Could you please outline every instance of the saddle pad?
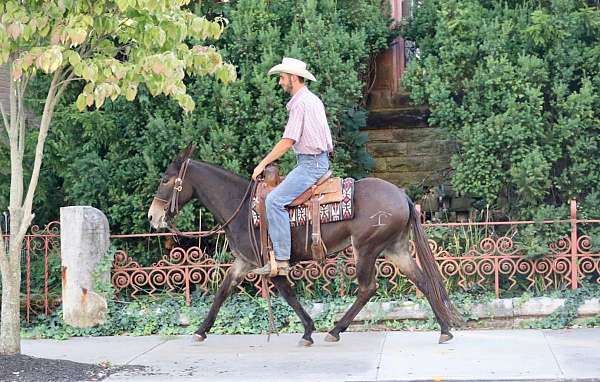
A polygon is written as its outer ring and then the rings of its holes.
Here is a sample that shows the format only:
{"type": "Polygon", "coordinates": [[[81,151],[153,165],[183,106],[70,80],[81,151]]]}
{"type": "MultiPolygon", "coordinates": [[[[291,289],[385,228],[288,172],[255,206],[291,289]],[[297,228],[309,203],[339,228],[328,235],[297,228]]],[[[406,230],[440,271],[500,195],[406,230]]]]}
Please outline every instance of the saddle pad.
{"type": "MultiPolygon", "coordinates": [[[[320,210],[321,224],[352,219],[354,214],[353,202],[354,182],[354,178],[347,178],[343,179],[339,178],[342,186],[342,201],[329,203],[324,199],[325,203],[320,205],[320,210]]],[[[310,212],[305,204],[295,207],[287,208],[290,218],[290,227],[306,225],[310,219],[310,212]]],[[[258,201],[255,197],[252,202],[252,218],[254,226],[259,227],[258,201]]]]}

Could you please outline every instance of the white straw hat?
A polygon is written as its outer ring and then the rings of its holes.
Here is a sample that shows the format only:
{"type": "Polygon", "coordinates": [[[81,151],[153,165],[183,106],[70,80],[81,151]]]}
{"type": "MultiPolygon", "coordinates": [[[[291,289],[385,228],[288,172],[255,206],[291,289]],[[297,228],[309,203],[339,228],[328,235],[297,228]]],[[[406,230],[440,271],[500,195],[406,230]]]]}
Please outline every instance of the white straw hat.
{"type": "Polygon", "coordinates": [[[268,73],[269,75],[279,73],[281,72],[300,76],[312,81],[316,81],[315,77],[306,69],[306,63],[300,60],[292,58],[284,57],[281,64],[276,65],[269,70],[268,73]]]}

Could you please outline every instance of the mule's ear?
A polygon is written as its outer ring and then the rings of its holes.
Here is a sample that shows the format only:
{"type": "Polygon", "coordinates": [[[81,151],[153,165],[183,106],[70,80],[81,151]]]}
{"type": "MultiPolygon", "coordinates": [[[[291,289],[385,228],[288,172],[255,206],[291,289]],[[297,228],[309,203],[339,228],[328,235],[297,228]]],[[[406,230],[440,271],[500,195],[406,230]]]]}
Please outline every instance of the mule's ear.
{"type": "Polygon", "coordinates": [[[179,153],[178,158],[179,161],[184,161],[191,157],[196,147],[191,142],[188,146],[179,153]]]}
{"type": "Polygon", "coordinates": [[[187,159],[191,158],[196,148],[196,147],[193,143],[189,143],[185,150],[186,154],[185,158],[187,159]]]}

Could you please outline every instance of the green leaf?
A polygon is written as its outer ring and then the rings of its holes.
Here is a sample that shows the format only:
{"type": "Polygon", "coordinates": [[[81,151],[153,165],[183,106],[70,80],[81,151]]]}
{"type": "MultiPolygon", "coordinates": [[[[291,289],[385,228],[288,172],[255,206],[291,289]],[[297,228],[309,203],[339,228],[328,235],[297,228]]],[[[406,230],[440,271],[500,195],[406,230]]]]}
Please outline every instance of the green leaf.
{"type": "Polygon", "coordinates": [[[98,69],[95,64],[91,63],[87,63],[87,65],[84,64],[84,65],[81,76],[87,81],[94,82],[97,80],[98,74],[98,69]]]}
{"type": "Polygon", "coordinates": [[[128,0],[115,0],[115,2],[120,12],[122,12],[126,11],[129,7],[130,5],[130,1],[128,0]]]}
{"type": "Polygon", "coordinates": [[[72,50],[68,50],[63,53],[64,58],[69,62],[69,64],[75,68],[81,63],[81,59],[78,53],[72,50]]]}
{"type": "Polygon", "coordinates": [[[88,14],[84,14],[81,18],[82,24],[87,27],[92,27],[94,23],[94,22],[93,18],[89,15],[88,14]]]}
{"type": "Polygon", "coordinates": [[[75,104],[77,108],[80,112],[86,109],[86,97],[83,93],[78,96],[78,97],[75,104]]]}
{"type": "Polygon", "coordinates": [[[97,108],[101,108],[102,104],[103,105],[106,98],[108,92],[106,86],[106,84],[100,84],[95,88],[94,93],[94,100],[96,107],[97,108]]]}
{"type": "Polygon", "coordinates": [[[84,29],[80,28],[76,28],[68,30],[69,39],[71,40],[71,44],[70,45],[71,47],[75,46],[80,45],[85,41],[87,36],[87,33],[84,29]]]}
{"type": "Polygon", "coordinates": [[[179,95],[175,96],[175,98],[178,102],[181,107],[183,108],[186,113],[193,111],[195,107],[195,104],[192,98],[187,94],[181,94],[183,95],[179,95]]]}
{"type": "Polygon", "coordinates": [[[6,16],[12,16],[18,9],[19,11],[19,4],[16,2],[11,0],[6,3],[6,16]]]}
{"type": "Polygon", "coordinates": [[[211,22],[209,28],[209,32],[212,37],[216,39],[218,39],[220,36],[222,32],[222,30],[221,25],[215,22],[211,22]]]}
{"type": "Polygon", "coordinates": [[[47,25],[43,27],[38,31],[40,37],[46,37],[50,31],[50,25],[47,25]]]}

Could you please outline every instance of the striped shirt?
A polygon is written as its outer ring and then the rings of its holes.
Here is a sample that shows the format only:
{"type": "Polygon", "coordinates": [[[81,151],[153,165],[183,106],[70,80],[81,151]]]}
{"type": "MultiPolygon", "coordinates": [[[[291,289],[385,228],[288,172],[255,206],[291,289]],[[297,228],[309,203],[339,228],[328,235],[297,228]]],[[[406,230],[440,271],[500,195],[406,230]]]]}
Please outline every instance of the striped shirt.
{"type": "Polygon", "coordinates": [[[327,121],[324,106],[321,100],[304,85],[290,100],[286,106],[289,113],[288,121],[282,138],[288,138],[294,140],[293,150],[298,154],[319,154],[323,152],[329,152],[333,151],[333,146],[331,134],[327,121]]]}

